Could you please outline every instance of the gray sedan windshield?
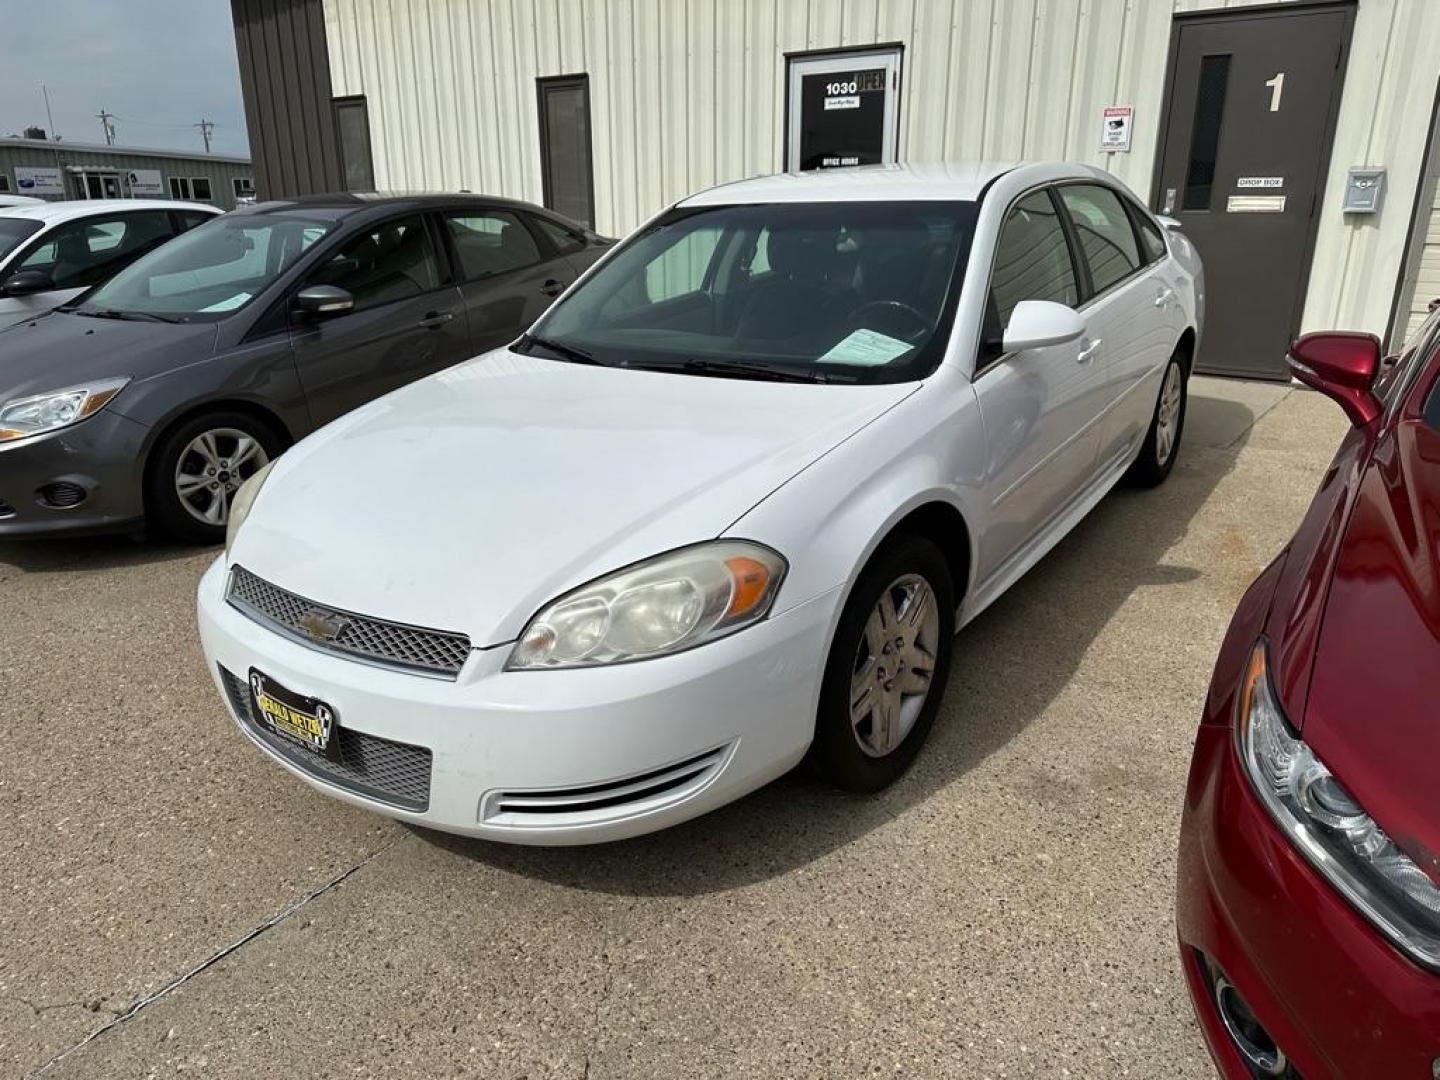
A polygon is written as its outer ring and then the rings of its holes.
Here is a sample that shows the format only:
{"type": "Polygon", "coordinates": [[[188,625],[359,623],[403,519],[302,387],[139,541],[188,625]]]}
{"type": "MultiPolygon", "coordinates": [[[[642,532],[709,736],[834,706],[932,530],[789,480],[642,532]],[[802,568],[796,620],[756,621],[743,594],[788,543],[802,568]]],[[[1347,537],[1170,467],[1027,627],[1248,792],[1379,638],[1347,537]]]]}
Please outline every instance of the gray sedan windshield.
{"type": "Polygon", "coordinates": [[[974,202],[854,202],[740,205],[678,209],[639,232],[542,320],[519,347],[561,359],[716,376],[886,382],[920,378],[934,370],[944,350],[975,217],[974,202]]]}
{"type": "Polygon", "coordinates": [[[216,320],[245,306],[336,224],[332,222],[277,214],[221,216],[187,232],[128,267],[90,294],[78,310],[85,312],[110,311],[193,321],[216,320]]]}

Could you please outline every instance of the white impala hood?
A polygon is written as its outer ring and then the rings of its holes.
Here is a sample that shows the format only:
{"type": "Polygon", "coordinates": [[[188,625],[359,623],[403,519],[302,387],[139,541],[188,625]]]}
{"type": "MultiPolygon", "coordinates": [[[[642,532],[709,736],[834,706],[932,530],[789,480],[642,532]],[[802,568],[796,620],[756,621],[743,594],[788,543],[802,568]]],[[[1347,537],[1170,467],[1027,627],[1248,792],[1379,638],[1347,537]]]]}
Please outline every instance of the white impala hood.
{"type": "Polygon", "coordinates": [[[643,558],[719,535],[741,515],[820,456],[915,390],[914,383],[864,386],[764,382],[574,365],[498,350],[370,403],[302,441],[280,459],[231,549],[231,560],[294,594],[352,612],[469,635],[477,647],[511,641],[540,606],[560,593],[643,558]]]}

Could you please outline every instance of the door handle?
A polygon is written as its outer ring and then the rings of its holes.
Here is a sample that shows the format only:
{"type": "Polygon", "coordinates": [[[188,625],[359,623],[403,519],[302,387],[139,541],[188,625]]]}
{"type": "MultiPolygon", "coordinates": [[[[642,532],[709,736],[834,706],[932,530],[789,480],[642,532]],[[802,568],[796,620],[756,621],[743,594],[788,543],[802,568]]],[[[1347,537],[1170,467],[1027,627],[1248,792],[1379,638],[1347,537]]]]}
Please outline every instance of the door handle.
{"type": "Polygon", "coordinates": [[[547,296],[554,297],[558,296],[563,290],[565,286],[560,280],[551,278],[545,281],[540,287],[540,291],[547,296]]]}
{"type": "Polygon", "coordinates": [[[1168,287],[1162,289],[1156,296],[1154,302],[1154,306],[1158,308],[1163,308],[1168,306],[1175,297],[1174,291],[1168,287]]]}
{"type": "Polygon", "coordinates": [[[449,322],[454,318],[453,313],[445,312],[430,312],[417,323],[418,327],[426,329],[437,329],[449,322]]]}
{"type": "Polygon", "coordinates": [[[1093,360],[1097,353],[1102,343],[1102,339],[1094,339],[1083,345],[1077,357],[1077,362],[1082,365],[1087,364],[1093,360]]]}

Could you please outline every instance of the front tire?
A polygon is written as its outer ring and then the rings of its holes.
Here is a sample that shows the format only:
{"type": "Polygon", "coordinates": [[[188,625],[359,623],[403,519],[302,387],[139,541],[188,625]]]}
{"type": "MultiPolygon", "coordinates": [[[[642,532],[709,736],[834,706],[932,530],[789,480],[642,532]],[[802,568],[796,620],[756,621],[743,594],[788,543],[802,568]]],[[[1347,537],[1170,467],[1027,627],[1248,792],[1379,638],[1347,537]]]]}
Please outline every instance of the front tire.
{"type": "Polygon", "coordinates": [[[1177,349],[1167,365],[1153,415],[1139,455],[1128,471],[1127,478],[1134,484],[1144,487],[1158,486],[1169,476],[1179,452],[1188,402],[1188,384],[1185,355],[1177,349]]]}
{"type": "Polygon", "coordinates": [[[187,543],[216,544],[224,541],[231,500],[241,483],[275,457],[283,447],[283,441],[269,426],[244,413],[218,411],[194,417],[169,432],[156,447],[146,479],[146,510],[150,523],[169,536],[187,543]]]}
{"type": "Polygon", "coordinates": [[[852,792],[875,792],[894,782],[911,765],[933,724],[948,676],[955,619],[954,587],[946,560],[935,543],[921,536],[909,536],[887,543],[864,570],[843,611],[828,658],[821,691],[813,754],[823,774],[839,787],[852,792]]]}

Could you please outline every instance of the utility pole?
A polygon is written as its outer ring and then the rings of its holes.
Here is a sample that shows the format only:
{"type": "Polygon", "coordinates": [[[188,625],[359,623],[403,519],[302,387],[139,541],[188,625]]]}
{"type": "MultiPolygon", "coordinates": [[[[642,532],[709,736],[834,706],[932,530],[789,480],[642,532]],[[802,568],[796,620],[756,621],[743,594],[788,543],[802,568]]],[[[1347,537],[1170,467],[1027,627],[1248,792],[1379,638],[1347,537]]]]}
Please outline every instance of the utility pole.
{"type": "Polygon", "coordinates": [[[45,103],[48,131],[48,138],[55,140],[57,137],[54,127],[51,109],[50,100],[48,96],[48,88],[42,82],[42,93],[45,103]]]}
{"type": "Polygon", "coordinates": [[[110,113],[103,108],[95,116],[102,121],[102,128],[107,146],[113,146],[115,137],[115,129],[110,119],[116,115],[110,113]]]}
{"type": "Polygon", "coordinates": [[[192,125],[200,129],[204,143],[206,153],[209,154],[211,145],[211,135],[214,125],[210,120],[201,118],[203,119],[198,124],[192,125]]]}

